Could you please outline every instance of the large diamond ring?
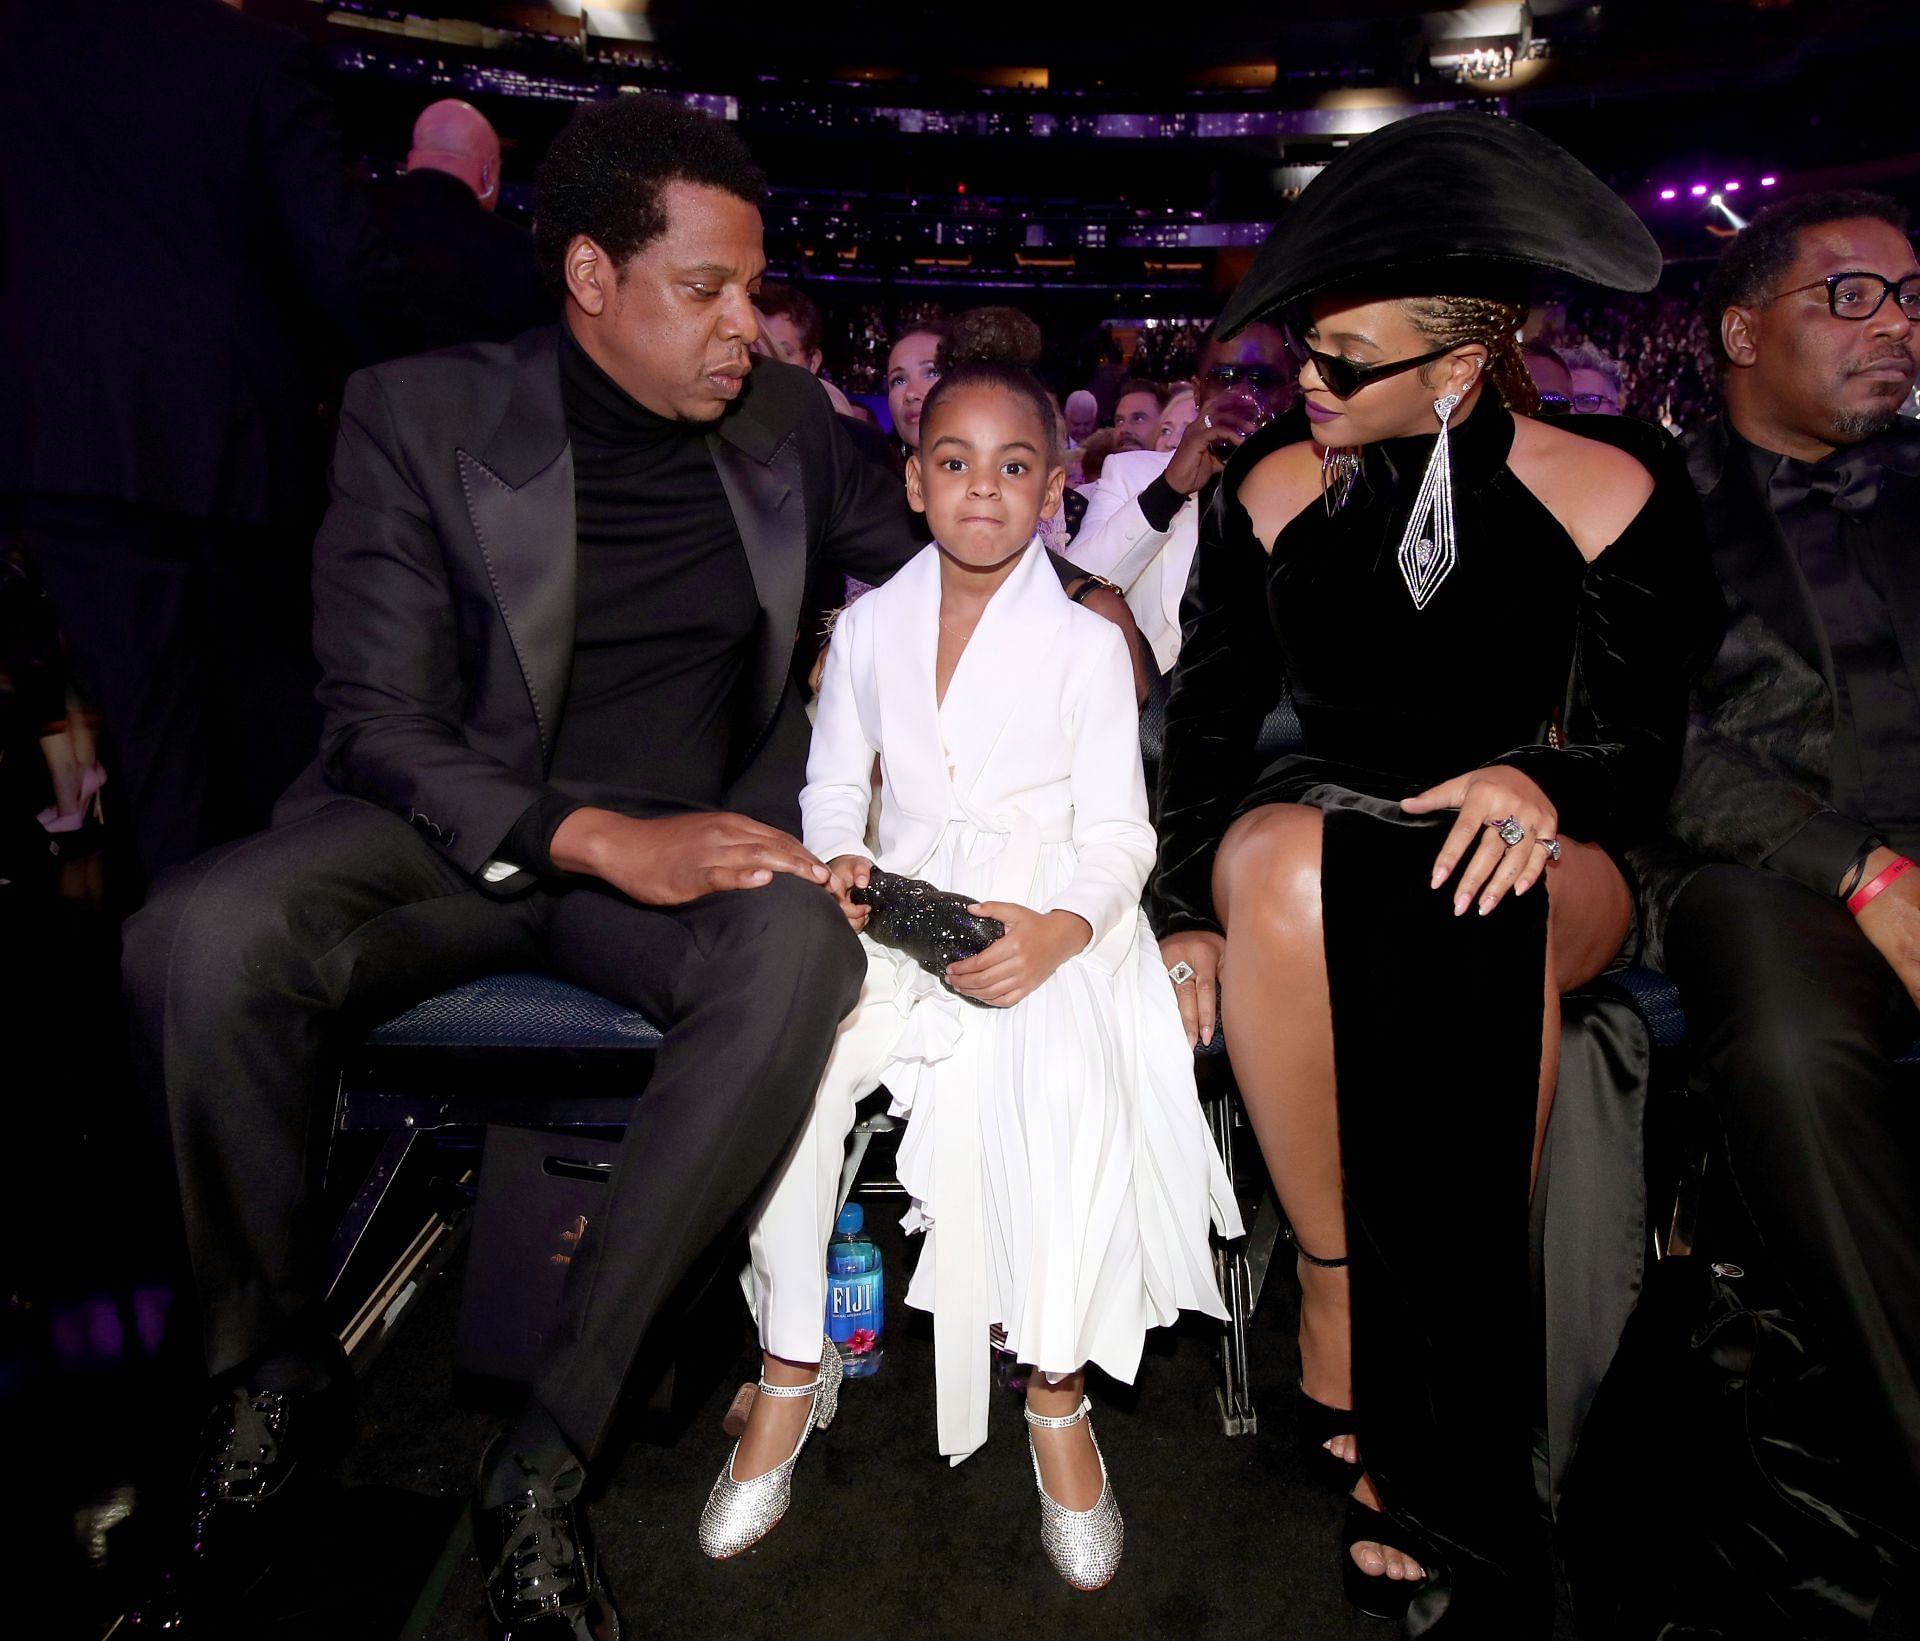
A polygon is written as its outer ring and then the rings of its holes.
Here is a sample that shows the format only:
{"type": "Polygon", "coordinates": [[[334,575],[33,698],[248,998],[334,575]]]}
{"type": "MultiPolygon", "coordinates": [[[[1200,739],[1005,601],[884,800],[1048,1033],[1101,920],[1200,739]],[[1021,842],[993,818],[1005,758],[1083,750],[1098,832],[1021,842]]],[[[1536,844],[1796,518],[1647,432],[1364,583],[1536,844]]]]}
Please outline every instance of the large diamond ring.
{"type": "Polygon", "coordinates": [[[1489,821],[1489,825],[1497,834],[1505,845],[1510,848],[1516,846],[1526,838],[1526,828],[1511,816],[1498,822],[1489,821]]]}
{"type": "Polygon", "coordinates": [[[1190,964],[1183,960],[1170,967],[1167,971],[1168,976],[1173,985],[1178,987],[1196,979],[1196,972],[1190,964]]]}
{"type": "Polygon", "coordinates": [[[1546,850],[1550,861],[1557,864],[1561,858],[1561,846],[1559,841],[1554,838],[1541,836],[1535,840],[1538,845],[1546,850]]]}

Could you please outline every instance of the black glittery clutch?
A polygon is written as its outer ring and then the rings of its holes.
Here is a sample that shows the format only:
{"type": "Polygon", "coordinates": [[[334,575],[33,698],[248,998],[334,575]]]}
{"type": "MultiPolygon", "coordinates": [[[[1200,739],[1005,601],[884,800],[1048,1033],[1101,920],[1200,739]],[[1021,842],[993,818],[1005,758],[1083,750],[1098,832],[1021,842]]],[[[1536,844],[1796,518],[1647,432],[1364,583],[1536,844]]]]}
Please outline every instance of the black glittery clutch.
{"type": "MultiPolygon", "coordinates": [[[[873,939],[914,959],[951,991],[944,974],[948,964],[975,955],[1006,934],[1002,920],[968,912],[969,896],[944,890],[922,880],[890,873],[875,867],[870,873],[868,885],[849,890],[852,902],[869,907],[870,917],[865,932],[873,939]]],[[[971,998],[962,999],[982,1007],[992,1006],[971,998]]]]}

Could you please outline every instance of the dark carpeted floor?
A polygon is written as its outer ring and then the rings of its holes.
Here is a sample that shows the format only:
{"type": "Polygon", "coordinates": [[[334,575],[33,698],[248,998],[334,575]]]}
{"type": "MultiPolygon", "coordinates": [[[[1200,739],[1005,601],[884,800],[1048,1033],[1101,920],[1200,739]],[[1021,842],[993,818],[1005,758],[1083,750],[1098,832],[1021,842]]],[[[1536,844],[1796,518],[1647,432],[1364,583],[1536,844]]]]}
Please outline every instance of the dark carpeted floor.
{"type": "MultiPolygon", "coordinates": [[[[1044,1561],[1018,1395],[1001,1393],[988,1446],[956,1470],[935,1448],[931,1323],[901,1301],[916,1248],[897,1230],[898,1198],[867,1199],[889,1270],[887,1356],[875,1378],[848,1383],[835,1425],[808,1444],[787,1520],[755,1550],[727,1564],[705,1561],[695,1543],[696,1516],[730,1445],[720,1426],[729,1398],[755,1365],[743,1305],[722,1281],[688,1322],[719,1367],[684,1393],[678,1431],[653,1417],[602,1466],[591,1521],[630,1636],[726,1637],[728,1641],[844,1635],[958,1637],[993,1632],[1114,1636],[1266,1637],[1276,1641],[1382,1640],[1392,1629],[1355,1616],[1339,1598],[1336,1501],[1310,1486],[1293,1449],[1294,1291],[1284,1277],[1270,1284],[1252,1334],[1258,1434],[1228,1439],[1214,1404],[1214,1331],[1204,1322],[1153,1335],[1135,1387],[1099,1386],[1094,1421],[1127,1522],[1127,1557],[1114,1584],[1094,1596],[1068,1590],[1044,1561]]],[[[457,1641],[480,1634],[481,1577],[461,1511],[476,1458],[498,1417],[472,1387],[455,1383],[449,1356],[463,1278],[458,1260],[424,1289],[363,1384],[359,1439],[348,1464],[356,1549],[334,1556],[318,1538],[306,1573],[290,1566],[261,1637],[412,1637],[457,1641]]],[[[1563,1614],[1556,1638],[1574,1634],[1563,1614]]]]}

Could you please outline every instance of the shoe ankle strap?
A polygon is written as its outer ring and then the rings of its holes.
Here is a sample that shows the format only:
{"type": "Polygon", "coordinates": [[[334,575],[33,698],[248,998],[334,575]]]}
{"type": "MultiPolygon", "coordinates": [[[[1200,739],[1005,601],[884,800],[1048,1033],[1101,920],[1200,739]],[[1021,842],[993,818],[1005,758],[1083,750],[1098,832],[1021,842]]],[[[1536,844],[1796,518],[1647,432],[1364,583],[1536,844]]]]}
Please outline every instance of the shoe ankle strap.
{"type": "Polygon", "coordinates": [[[1023,1408],[1025,1419],[1029,1425],[1040,1428],[1057,1429],[1069,1427],[1085,1420],[1090,1412],[1090,1398],[1083,1395],[1078,1410],[1071,1415],[1055,1417],[1037,1415],[1030,1406],[1023,1408]]]}
{"type": "Polygon", "coordinates": [[[1311,1266],[1326,1269],[1337,1269],[1346,1268],[1349,1264],[1348,1255],[1335,1258],[1325,1258],[1312,1254],[1301,1245],[1291,1227],[1285,1227],[1282,1232],[1287,1241],[1294,1246],[1297,1256],[1311,1266]]]}
{"type": "Polygon", "coordinates": [[[758,1380],[757,1389],[760,1394],[775,1398],[789,1398],[808,1397],[814,1395],[819,1386],[819,1379],[817,1375],[815,1379],[803,1385],[787,1386],[771,1384],[762,1377],[758,1380]]]}

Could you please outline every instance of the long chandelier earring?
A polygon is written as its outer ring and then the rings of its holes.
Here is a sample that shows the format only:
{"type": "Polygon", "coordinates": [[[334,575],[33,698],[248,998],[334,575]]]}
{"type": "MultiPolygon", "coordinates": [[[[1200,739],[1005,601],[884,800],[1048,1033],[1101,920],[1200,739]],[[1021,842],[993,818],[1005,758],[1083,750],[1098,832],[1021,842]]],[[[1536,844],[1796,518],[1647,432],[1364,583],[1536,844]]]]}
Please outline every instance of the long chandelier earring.
{"type": "Polygon", "coordinates": [[[1360,466],[1358,450],[1347,447],[1329,447],[1323,451],[1321,466],[1324,504],[1329,517],[1344,507],[1352,491],[1360,466]]]}
{"type": "Polygon", "coordinates": [[[1440,422],[1440,430],[1397,553],[1398,566],[1417,610],[1422,610],[1457,562],[1448,435],[1450,418],[1461,401],[1460,393],[1449,393],[1434,401],[1433,408],[1440,422]]]}

